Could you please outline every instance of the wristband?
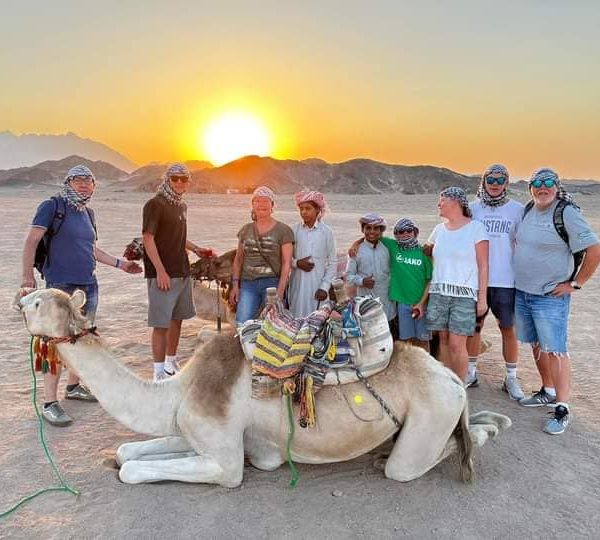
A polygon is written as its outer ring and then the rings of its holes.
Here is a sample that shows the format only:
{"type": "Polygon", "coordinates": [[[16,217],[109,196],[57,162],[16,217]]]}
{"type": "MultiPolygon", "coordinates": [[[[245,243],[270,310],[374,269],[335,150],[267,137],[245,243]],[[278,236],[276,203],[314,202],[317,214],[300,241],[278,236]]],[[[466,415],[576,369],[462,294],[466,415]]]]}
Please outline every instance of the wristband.
{"type": "Polygon", "coordinates": [[[118,268],[122,267],[121,266],[120,260],[121,259],[117,258],[116,259],[115,267],[118,268]]]}
{"type": "Polygon", "coordinates": [[[238,278],[232,278],[232,283],[238,282],[239,284],[240,280],[239,278],[238,278]]]}

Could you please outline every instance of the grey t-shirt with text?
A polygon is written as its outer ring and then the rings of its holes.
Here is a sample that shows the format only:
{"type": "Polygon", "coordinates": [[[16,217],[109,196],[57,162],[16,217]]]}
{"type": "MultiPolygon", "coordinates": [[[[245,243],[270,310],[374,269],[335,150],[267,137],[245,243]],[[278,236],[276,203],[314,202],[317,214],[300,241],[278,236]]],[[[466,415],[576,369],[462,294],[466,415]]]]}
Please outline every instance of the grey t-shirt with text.
{"type": "Polygon", "coordinates": [[[513,268],[515,275],[515,287],[520,290],[531,294],[544,295],[550,293],[559,283],[567,281],[570,277],[574,269],[572,253],[580,251],[598,243],[598,239],[585,220],[581,212],[572,206],[566,206],[563,215],[565,225],[569,238],[569,246],[562,240],[556,231],[553,220],[554,209],[558,203],[558,199],[547,209],[540,211],[534,206],[525,216],[517,232],[516,243],[513,260],[513,268]]]}

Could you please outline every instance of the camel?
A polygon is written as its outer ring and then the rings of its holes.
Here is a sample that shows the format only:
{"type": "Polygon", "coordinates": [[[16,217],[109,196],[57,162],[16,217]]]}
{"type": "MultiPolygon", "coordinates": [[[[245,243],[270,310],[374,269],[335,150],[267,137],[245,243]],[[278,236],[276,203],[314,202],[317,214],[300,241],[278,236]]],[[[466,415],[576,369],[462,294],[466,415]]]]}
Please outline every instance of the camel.
{"type": "MultiPolygon", "coordinates": [[[[253,399],[251,391],[251,368],[235,335],[222,333],[198,349],[182,371],[169,379],[155,383],[140,379],[123,365],[93,332],[86,330],[88,322],[80,313],[86,296],[81,290],[70,295],[55,289],[42,289],[24,296],[16,304],[30,334],[53,338],[61,359],[87,383],[107,413],[135,432],[160,437],[149,441],[125,443],[118,448],[116,456],[121,482],[132,484],[169,480],[196,483],[209,483],[231,488],[242,484],[245,456],[256,469],[274,471],[286,461],[286,444],[289,429],[285,398],[253,399]]],[[[400,429],[361,382],[337,386],[325,386],[316,394],[317,426],[310,429],[297,428],[291,447],[291,458],[298,463],[319,464],[349,460],[372,450],[399,432],[384,468],[386,478],[404,482],[417,478],[452,454],[458,453],[461,476],[465,482],[473,477],[472,451],[512,424],[508,417],[492,412],[480,412],[469,417],[466,393],[461,380],[421,349],[396,344],[388,368],[368,379],[401,425],[400,429]]]]}

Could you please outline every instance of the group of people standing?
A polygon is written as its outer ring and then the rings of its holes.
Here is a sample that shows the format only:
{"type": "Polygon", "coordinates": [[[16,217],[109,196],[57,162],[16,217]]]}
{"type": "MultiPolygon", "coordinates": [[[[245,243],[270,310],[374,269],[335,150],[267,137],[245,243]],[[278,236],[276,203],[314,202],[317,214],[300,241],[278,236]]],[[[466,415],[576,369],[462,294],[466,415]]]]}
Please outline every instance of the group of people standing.
{"type": "MultiPolygon", "coordinates": [[[[454,186],[441,191],[437,209],[443,222],[437,225],[424,245],[419,242],[419,228],[409,217],[398,220],[393,229],[393,238],[384,236],[386,220],[372,212],[359,218],[362,237],[351,246],[345,272],[347,287],[356,287],[356,294],[380,298],[394,337],[427,349],[433,333],[440,342],[435,356],[470,386],[478,385],[477,363],[481,331],[487,312],[492,311],[500,328],[506,373],[502,389],[524,406],[556,405],[554,416],[543,429],[550,434],[562,433],[569,423],[570,361],[566,346],[570,295],[587,283],[600,262],[600,243],[554,171],[545,168],[535,172],[528,183],[531,201],[526,207],[508,196],[509,174],[505,166],[494,164],[483,173],[476,200],[470,204],[463,189],[454,186]],[[543,383],[540,391],[526,400],[517,379],[518,340],[530,344],[543,383]],[[583,263],[575,269],[573,254],[584,252],[583,263]]],[[[251,201],[251,221],[240,229],[233,267],[230,301],[235,306],[238,325],[257,316],[265,300],[267,288],[272,287],[296,317],[305,317],[326,300],[337,272],[338,260],[333,230],[322,221],[328,206],[322,193],[306,190],[295,195],[301,221],[292,227],[274,219],[275,195],[271,189],[263,185],[254,191],[251,201]]],[[[155,382],[178,372],[177,350],[182,321],[194,316],[188,250],[202,256],[215,254],[209,249],[201,248],[187,239],[187,208],[183,199],[192,175],[183,163],[169,166],[155,195],[143,208],[144,269],[148,292],[148,326],[152,328],[152,348],[155,382]]],[[[98,248],[95,221],[88,205],[95,188],[95,177],[87,167],[79,166],[68,171],[61,194],[40,203],[24,246],[22,287],[34,288],[33,263],[36,247],[61,216],[60,234],[52,236],[52,256],[47,258],[43,271],[47,286],[70,292],[78,288],[87,292],[86,316],[94,318],[98,297],[96,261],[133,273],[143,272],[139,264],[114,257],[98,248]]],[[[58,374],[45,373],[43,418],[56,426],[72,422],[57,400],[58,374]]],[[[93,401],[94,397],[72,372],[67,383],[65,398],[93,401]]]]}

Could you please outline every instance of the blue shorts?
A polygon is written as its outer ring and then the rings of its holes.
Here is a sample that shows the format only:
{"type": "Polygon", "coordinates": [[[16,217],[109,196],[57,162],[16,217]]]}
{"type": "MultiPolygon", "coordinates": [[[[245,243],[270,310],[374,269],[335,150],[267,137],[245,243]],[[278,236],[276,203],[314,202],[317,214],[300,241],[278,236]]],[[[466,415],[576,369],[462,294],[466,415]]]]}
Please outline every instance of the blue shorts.
{"type": "Polygon", "coordinates": [[[562,354],[567,354],[567,344],[568,322],[570,302],[570,294],[559,297],[532,294],[517,290],[515,300],[516,327],[518,340],[533,345],[538,344],[542,352],[562,354]]]}
{"type": "Polygon", "coordinates": [[[492,287],[488,287],[487,292],[487,303],[489,308],[497,320],[499,327],[503,329],[514,327],[515,295],[515,288],[492,287]]]}
{"type": "Polygon", "coordinates": [[[430,333],[427,329],[425,316],[420,319],[412,318],[412,305],[399,303],[397,309],[398,313],[399,335],[399,340],[404,340],[415,339],[421,341],[428,341],[431,337],[430,333]]]}
{"type": "Polygon", "coordinates": [[[76,290],[82,290],[86,296],[86,302],[83,308],[83,312],[88,319],[93,322],[96,314],[98,303],[98,297],[99,291],[97,282],[90,284],[81,284],[59,283],[47,283],[45,288],[52,288],[59,289],[71,295],[76,290]]]}
{"type": "Polygon", "coordinates": [[[240,284],[240,289],[238,302],[236,310],[236,323],[241,324],[251,319],[257,318],[261,307],[264,306],[266,299],[266,289],[272,287],[277,287],[279,283],[279,277],[268,277],[251,280],[242,280],[240,284]]]}

